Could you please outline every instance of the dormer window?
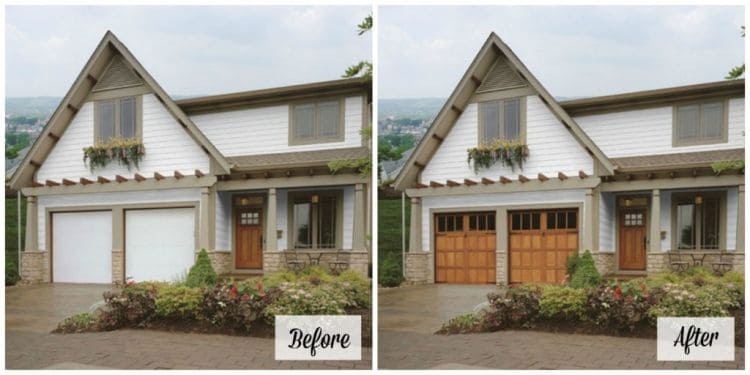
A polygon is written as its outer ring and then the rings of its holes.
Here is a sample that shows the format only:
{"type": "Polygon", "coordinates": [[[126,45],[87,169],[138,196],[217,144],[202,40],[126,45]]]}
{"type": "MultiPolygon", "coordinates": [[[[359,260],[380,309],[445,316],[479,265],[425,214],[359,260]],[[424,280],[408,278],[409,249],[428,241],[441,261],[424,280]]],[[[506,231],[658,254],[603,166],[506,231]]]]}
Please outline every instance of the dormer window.
{"type": "Polygon", "coordinates": [[[673,113],[673,147],[683,146],[722,143],[727,143],[728,123],[726,101],[711,101],[713,102],[694,103],[674,106],[673,113]]]}
{"type": "Polygon", "coordinates": [[[104,100],[94,102],[95,142],[106,142],[112,138],[140,138],[140,97],[126,97],[114,99],[104,100]]]}
{"type": "Polygon", "coordinates": [[[290,106],[289,133],[289,145],[295,145],[335,142],[340,142],[344,141],[344,101],[339,99],[331,99],[314,102],[294,104],[290,106]]]}
{"type": "Polygon", "coordinates": [[[511,98],[499,100],[483,102],[479,103],[479,144],[488,144],[495,140],[523,140],[525,129],[525,97],[519,98],[511,98]]]}

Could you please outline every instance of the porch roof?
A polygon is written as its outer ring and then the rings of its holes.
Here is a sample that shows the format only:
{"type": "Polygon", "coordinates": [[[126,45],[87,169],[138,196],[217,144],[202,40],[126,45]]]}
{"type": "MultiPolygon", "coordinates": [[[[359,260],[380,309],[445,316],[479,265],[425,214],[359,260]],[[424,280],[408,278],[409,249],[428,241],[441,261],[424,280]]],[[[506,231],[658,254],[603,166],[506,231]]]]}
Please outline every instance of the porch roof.
{"type": "Polygon", "coordinates": [[[366,147],[356,147],[354,148],[348,148],[295,152],[268,154],[235,156],[227,158],[237,166],[232,170],[239,171],[253,171],[286,168],[294,168],[324,166],[331,160],[344,160],[365,158],[370,156],[370,150],[366,147]]]}
{"type": "Polygon", "coordinates": [[[618,167],[617,172],[635,172],[669,170],[678,169],[710,167],[711,164],[718,161],[725,161],[744,160],[745,149],[741,148],[740,149],[716,150],[697,152],[693,152],[625,157],[611,159],[618,167]]]}

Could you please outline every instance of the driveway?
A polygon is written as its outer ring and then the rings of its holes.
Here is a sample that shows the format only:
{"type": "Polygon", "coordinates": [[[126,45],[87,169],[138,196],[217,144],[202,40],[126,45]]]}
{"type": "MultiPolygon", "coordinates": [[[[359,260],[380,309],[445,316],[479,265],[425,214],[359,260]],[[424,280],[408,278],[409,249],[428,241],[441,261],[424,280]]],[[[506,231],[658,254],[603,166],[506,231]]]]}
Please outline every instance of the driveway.
{"type": "Polygon", "coordinates": [[[90,306],[102,299],[102,292],[112,289],[110,285],[50,284],[39,284],[6,288],[6,368],[11,369],[264,369],[371,369],[371,348],[363,348],[362,361],[274,361],[274,339],[239,336],[217,335],[130,329],[107,332],[62,335],[49,333],[64,318],[76,313],[89,311],[90,306]]]}
{"type": "Polygon", "coordinates": [[[379,294],[379,334],[378,339],[379,367],[386,369],[648,369],[744,369],[744,348],[736,348],[734,362],[656,362],[656,340],[650,339],[527,331],[501,331],[497,332],[446,336],[432,334],[450,317],[469,312],[479,303],[486,300],[485,294],[498,288],[491,286],[454,285],[434,284],[381,290],[379,294]]]}

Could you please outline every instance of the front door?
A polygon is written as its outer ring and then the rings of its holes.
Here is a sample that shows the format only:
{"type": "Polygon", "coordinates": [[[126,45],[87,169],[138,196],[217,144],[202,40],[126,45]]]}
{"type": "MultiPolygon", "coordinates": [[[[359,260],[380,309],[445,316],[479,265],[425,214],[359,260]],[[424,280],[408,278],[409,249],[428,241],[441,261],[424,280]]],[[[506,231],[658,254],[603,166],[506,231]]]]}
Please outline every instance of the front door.
{"type": "Polygon", "coordinates": [[[241,269],[258,269],[262,268],[262,210],[259,208],[237,208],[235,220],[235,268],[241,269]]]}
{"type": "Polygon", "coordinates": [[[646,218],[646,208],[629,208],[620,210],[619,221],[619,268],[623,270],[646,270],[646,244],[647,240],[646,235],[647,231],[646,218]]]}

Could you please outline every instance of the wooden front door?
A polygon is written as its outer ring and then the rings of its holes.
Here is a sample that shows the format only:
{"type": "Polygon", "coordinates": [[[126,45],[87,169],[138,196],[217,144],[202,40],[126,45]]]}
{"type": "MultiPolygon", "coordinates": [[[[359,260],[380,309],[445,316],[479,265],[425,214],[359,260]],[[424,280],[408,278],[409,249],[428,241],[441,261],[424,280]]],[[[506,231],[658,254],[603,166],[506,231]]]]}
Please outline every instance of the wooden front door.
{"type": "Polygon", "coordinates": [[[552,210],[513,211],[508,213],[510,283],[560,283],[565,279],[567,258],[579,249],[578,209],[559,209],[552,210]]]}
{"type": "Polygon", "coordinates": [[[435,283],[495,283],[496,277],[496,263],[495,251],[496,247],[495,212],[476,213],[440,214],[435,216],[435,247],[436,251],[435,274],[435,283]]]}
{"type": "Polygon", "coordinates": [[[258,269],[262,268],[262,210],[259,208],[236,208],[235,223],[235,268],[254,269],[258,269]]]}
{"type": "Polygon", "coordinates": [[[623,270],[646,270],[646,247],[647,237],[646,208],[628,208],[626,209],[620,209],[619,222],[619,268],[623,270]]]}

